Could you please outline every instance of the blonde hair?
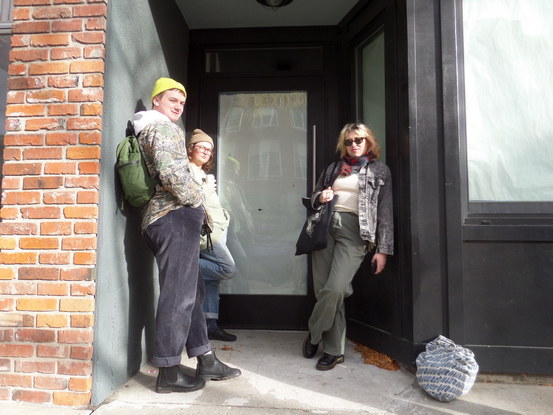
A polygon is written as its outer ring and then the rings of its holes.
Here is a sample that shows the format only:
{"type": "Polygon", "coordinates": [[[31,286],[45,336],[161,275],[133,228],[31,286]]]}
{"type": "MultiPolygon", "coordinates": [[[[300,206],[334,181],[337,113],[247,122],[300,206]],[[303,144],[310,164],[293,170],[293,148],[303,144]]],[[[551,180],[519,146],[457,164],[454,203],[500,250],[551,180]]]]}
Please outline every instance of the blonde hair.
{"type": "Polygon", "coordinates": [[[340,153],[340,157],[344,157],[347,153],[347,148],[345,142],[350,132],[356,132],[359,136],[367,139],[368,144],[368,148],[367,150],[373,153],[377,160],[380,156],[380,147],[376,138],[374,134],[371,129],[364,124],[360,122],[356,122],[354,123],[346,124],[342,129],[339,135],[336,150],[340,153]]]}

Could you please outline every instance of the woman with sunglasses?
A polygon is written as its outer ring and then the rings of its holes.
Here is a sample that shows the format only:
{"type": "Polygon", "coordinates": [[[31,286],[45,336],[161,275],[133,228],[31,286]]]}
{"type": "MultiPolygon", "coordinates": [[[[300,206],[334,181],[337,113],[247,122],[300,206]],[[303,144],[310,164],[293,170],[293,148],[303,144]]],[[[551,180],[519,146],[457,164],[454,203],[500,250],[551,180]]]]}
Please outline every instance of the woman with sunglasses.
{"type": "Polygon", "coordinates": [[[196,180],[201,183],[206,199],[206,209],[211,219],[212,225],[211,237],[212,247],[208,247],[206,235],[202,236],[200,243],[200,272],[205,285],[205,297],[203,303],[203,309],[206,320],[209,340],[217,340],[230,342],[236,341],[237,337],[219,327],[217,321],[219,314],[219,286],[221,281],[231,279],[236,271],[235,262],[226,244],[230,216],[227,210],[222,207],[216,190],[215,180],[213,174],[207,174],[214,166],[214,144],[212,138],[200,129],[194,129],[187,148],[192,172],[196,180]]]}
{"type": "Polygon", "coordinates": [[[374,274],[380,274],[385,267],[388,255],[393,255],[393,223],[391,175],[389,168],[379,160],[380,149],[375,136],[366,125],[359,122],[345,125],[339,135],[337,146],[341,159],[332,163],[322,172],[311,198],[312,208],[317,209],[337,197],[330,225],[327,248],[312,252],[313,280],[316,302],[308,323],[309,333],[303,344],[303,355],[307,358],[314,357],[322,341],[323,354],[316,364],[317,370],[329,370],[344,361],[346,324],[344,299],[352,294],[352,280],[367,253],[372,252],[371,267],[374,274]],[[331,184],[325,188],[324,183],[331,184]]]}

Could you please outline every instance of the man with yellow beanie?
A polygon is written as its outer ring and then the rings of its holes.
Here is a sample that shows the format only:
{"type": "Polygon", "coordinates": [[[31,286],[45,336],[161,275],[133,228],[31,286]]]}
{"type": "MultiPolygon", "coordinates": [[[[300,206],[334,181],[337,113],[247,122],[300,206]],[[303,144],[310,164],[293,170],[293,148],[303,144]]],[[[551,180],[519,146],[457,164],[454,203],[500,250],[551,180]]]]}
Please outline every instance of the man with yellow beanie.
{"type": "Polygon", "coordinates": [[[170,78],[160,78],[155,82],[151,97],[152,110],[137,112],[132,121],[150,175],[159,181],[155,195],[144,208],[142,220],[142,233],[158,264],[160,288],[156,318],[154,354],[152,363],[159,368],[155,391],[161,393],[194,391],[203,388],[206,379],[221,380],[239,376],[241,370],[231,368],[216,358],[211,349],[202,307],[205,290],[203,282],[199,277],[199,249],[201,228],[205,220],[205,200],[200,183],[192,176],[189,165],[184,132],[176,123],[182,115],[186,99],[186,90],[182,84],[170,78]],[[198,363],[195,377],[187,375],[180,369],[181,355],[185,347],[189,357],[197,357],[198,363]]]}

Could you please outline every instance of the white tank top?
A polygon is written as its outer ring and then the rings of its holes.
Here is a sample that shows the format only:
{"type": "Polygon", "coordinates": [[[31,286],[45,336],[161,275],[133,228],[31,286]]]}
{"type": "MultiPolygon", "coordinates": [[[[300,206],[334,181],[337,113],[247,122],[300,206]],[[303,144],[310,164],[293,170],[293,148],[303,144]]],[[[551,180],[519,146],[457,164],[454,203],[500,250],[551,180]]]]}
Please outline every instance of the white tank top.
{"type": "Polygon", "coordinates": [[[359,191],[358,174],[352,174],[348,176],[340,175],[335,181],[332,186],[332,189],[338,197],[335,207],[335,211],[352,212],[358,215],[358,195],[359,191]]]}

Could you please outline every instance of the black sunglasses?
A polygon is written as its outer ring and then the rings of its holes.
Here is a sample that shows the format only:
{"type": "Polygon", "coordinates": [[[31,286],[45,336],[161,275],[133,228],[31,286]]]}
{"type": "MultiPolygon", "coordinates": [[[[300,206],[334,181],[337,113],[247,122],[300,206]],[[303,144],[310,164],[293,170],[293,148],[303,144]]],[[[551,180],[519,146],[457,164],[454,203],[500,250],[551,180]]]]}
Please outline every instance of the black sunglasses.
{"type": "Polygon", "coordinates": [[[358,137],[354,139],[345,139],[344,142],[345,146],[349,147],[350,146],[355,142],[357,145],[361,145],[361,143],[367,138],[363,137],[358,137]]]}

